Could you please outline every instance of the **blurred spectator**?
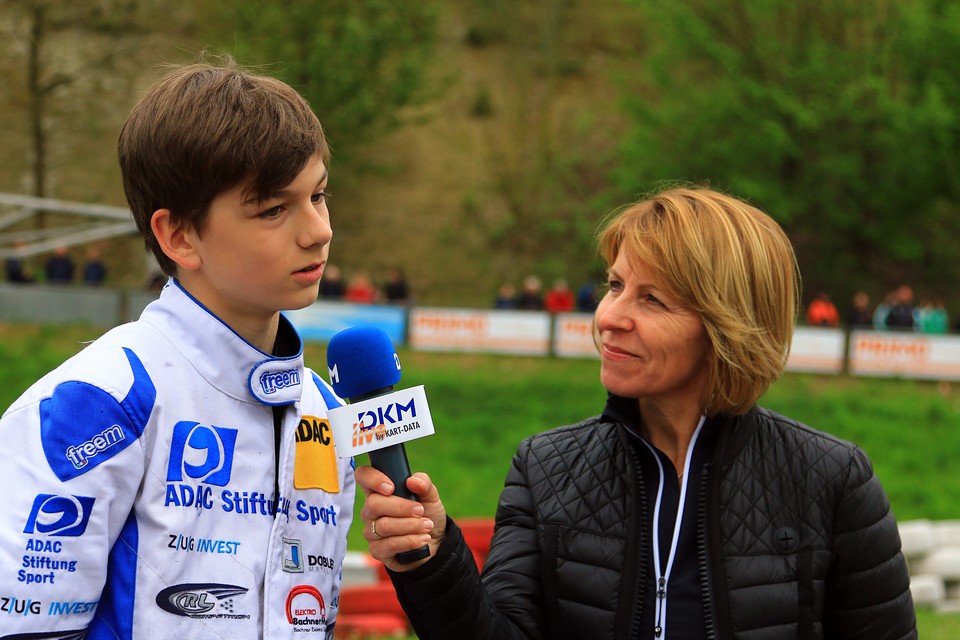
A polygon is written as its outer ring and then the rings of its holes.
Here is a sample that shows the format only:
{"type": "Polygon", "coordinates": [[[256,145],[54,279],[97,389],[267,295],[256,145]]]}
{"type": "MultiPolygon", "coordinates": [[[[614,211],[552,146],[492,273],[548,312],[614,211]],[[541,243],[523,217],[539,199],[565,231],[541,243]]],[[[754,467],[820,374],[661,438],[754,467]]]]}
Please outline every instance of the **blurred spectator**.
{"type": "Polygon", "coordinates": [[[949,332],[949,316],[942,300],[935,299],[921,304],[917,311],[917,329],[921,332],[931,334],[945,334],[949,332]]]}
{"type": "Polygon", "coordinates": [[[46,281],[51,284],[68,284],[73,282],[75,267],[73,262],[69,255],[66,247],[60,246],[55,249],[53,254],[46,262],[45,269],[46,281]]]}
{"type": "Polygon", "coordinates": [[[914,315],[913,296],[913,292],[910,286],[906,285],[901,285],[895,290],[894,301],[886,315],[886,328],[890,330],[895,330],[906,331],[913,330],[915,322],[914,315]]]}
{"type": "Polygon", "coordinates": [[[597,290],[595,284],[591,282],[586,282],[578,289],[576,300],[576,307],[579,312],[592,313],[596,310],[598,302],[597,297],[597,290]]]}
{"type": "Polygon", "coordinates": [[[320,298],[330,300],[339,300],[344,298],[345,292],[345,284],[343,280],[341,269],[338,266],[327,263],[323,276],[320,283],[319,294],[320,298]]]}
{"type": "Polygon", "coordinates": [[[500,287],[494,300],[494,308],[499,309],[513,309],[517,308],[516,291],[514,286],[509,282],[504,282],[500,287]]]}
{"type": "Polygon", "coordinates": [[[544,306],[541,281],[537,276],[529,275],[524,279],[522,289],[517,298],[517,308],[528,310],[542,310],[544,306]]]}
{"type": "Polygon", "coordinates": [[[367,273],[363,271],[357,271],[350,279],[345,290],[344,300],[348,302],[360,304],[371,304],[377,301],[377,291],[367,273]]]}
{"type": "Polygon", "coordinates": [[[387,302],[391,304],[407,304],[410,300],[409,288],[405,277],[402,271],[398,268],[391,268],[388,272],[386,281],[384,285],[384,296],[387,302]]]}
{"type": "Polygon", "coordinates": [[[850,306],[847,310],[844,319],[845,326],[850,329],[868,329],[873,327],[873,315],[870,309],[870,303],[868,294],[862,291],[858,291],[853,295],[850,306]]]}
{"type": "Polygon", "coordinates": [[[886,322],[889,311],[895,302],[896,293],[892,291],[887,293],[883,301],[878,304],[874,310],[872,318],[874,330],[883,331],[887,328],[886,322]]]}
{"type": "Polygon", "coordinates": [[[103,284],[106,276],[106,267],[102,259],[102,254],[99,248],[92,246],[87,248],[86,257],[86,261],[83,268],[82,275],[83,283],[89,286],[99,286],[103,284]]]}
{"type": "Polygon", "coordinates": [[[816,297],[812,300],[807,309],[806,317],[809,325],[813,326],[836,327],[839,325],[839,314],[835,306],[826,292],[819,292],[816,297]]]}
{"type": "Polygon", "coordinates": [[[575,297],[573,292],[569,287],[565,279],[557,278],[553,283],[546,295],[544,301],[544,306],[547,311],[554,313],[568,312],[573,310],[575,303],[575,297]]]}
{"type": "MultiPolygon", "coordinates": [[[[14,283],[30,283],[34,282],[34,278],[30,270],[24,266],[21,257],[16,254],[6,258],[5,264],[8,281],[14,283]]],[[[25,246],[25,242],[19,239],[14,242],[14,251],[20,252],[25,246]]]]}

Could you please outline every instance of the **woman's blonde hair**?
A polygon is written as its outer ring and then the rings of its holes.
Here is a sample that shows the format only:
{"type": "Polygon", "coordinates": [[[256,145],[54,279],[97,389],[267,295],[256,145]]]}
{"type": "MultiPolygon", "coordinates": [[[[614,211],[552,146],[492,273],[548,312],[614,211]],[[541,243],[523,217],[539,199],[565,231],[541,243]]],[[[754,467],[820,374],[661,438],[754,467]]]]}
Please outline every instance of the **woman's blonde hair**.
{"type": "Polygon", "coordinates": [[[697,314],[704,324],[712,347],[709,376],[701,408],[708,416],[720,413],[737,415],[746,412],[782,373],[789,354],[800,293],[799,275],[793,247],[781,227],[769,216],[747,203],[708,188],[672,188],[630,206],[615,215],[599,233],[599,251],[609,267],[623,251],[631,265],[640,263],[654,270],[662,280],[661,284],[687,308],[697,314]]]}

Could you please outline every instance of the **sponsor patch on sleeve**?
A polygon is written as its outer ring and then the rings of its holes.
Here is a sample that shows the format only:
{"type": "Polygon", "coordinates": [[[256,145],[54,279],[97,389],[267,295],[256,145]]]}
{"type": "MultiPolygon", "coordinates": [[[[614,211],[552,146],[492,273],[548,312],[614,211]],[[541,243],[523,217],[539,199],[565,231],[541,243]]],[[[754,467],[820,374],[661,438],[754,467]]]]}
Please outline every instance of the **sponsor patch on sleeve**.
{"type": "Polygon", "coordinates": [[[131,350],[124,349],[133,373],[133,383],[125,398],[118,402],[111,394],[91,384],[78,381],[66,381],[57,386],[50,397],[40,401],[41,439],[46,458],[52,470],[62,482],[79,476],[111,458],[131,445],[142,435],[156,398],[156,389],[139,359],[131,350]]]}

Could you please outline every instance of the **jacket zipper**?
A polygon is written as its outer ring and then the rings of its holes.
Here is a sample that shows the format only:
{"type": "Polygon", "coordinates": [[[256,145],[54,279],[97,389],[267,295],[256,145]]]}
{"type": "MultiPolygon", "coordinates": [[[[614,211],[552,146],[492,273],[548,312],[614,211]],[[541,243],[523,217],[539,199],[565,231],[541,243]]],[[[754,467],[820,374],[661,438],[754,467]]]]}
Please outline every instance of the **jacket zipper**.
{"type": "MultiPolygon", "coordinates": [[[[680,493],[666,565],[662,566],[660,555],[660,511],[665,481],[665,472],[659,456],[654,448],[645,440],[641,440],[653,455],[658,467],[660,477],[653,519],[653,549],[655,573],[658,577],[657,604],[655,619],[654,636],[659,640],[666,640],[667,607],[668,599],[667,588],[675,557],[688,486],[687,481],[681,482],[680,493]]],[[[683,478],[687,478],[694,449],[706,417],[702,416],[688,447],[684,463],[683,478]]]]}
{"type": "Polygon", "coordinates": [[[716,640],[715,624],[713,612],[713,603],[707,559],[706,523],[707,511],[707,497],[708,477],[712,463],[706,462],[701,477],[701,483],[698,504],[698,522],[697,543],[701,584],[701,591],[705,612],[706,640],[716,640]]]}
{"type": "MultiPolygon", "coordinates": [[[[664,571],[661,566],[660,549],[660,528],[659,524],[665,474],[662,463],[651,446],[647,444],[654,456],[658,466],[659,480],[653,519],[653,558],[655,573],[657,577],[657,588],[654,635],[657,639],[662,637],[666,621],[666,588],[667,578],[672,568],[672,562],[675,548],[672,544],[668,555],[667,566],[664,571]]],[[[678,508],[678,513],[682,512],[682,495],[678,508]]],[[[678,528],[675,521],[674,530],[678,528]]]]}
{"type": "MultiPolygon", "coordinates": [[[[630,640],[638,640],[640,632],[640,614],[645,592],[645,574],[647,563],[646,549],[645,545],[639,545],[638,569],[637,573],[640,577],[636,582],[636,593],[634,601],[629,637],[630,640]]],[[[643,475],[640,469],[639,455],[632,445],[627,444],[627,449],[633,461],[637,487],[634,501],[636,508],[641,509],[640,520],[640,539],[644,538],[646,531],[646,499],[641,497],[645,495],[645,487],[643,475]]]]}

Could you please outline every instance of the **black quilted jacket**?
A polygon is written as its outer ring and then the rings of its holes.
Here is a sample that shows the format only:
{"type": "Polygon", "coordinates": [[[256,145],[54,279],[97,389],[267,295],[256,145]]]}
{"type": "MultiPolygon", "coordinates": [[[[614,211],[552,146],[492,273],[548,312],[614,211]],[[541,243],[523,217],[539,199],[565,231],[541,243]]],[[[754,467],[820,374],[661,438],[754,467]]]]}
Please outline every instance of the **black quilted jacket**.
{"type": "MultiPolygon", "coordinates": [[[[757,407],[744,416],[722,420],[716,448],[700,479],[706,500],[702,507],[699,559],[702,589],[707,603],[709,637],[720,640],[837,639],[883,640],[916,638],[915,616],[899,536],[887,499],[865,454],[853,445],[766,410],[757,407]]],[[[414,572],[390,575],[420,640],[505,639],[652,639],[652,631],[636,629],[648,554],[640,540],[649,538],[641,515],[648,507],[634,452],[621,425],[594,418],[531,437],[521,443],[501,494],[495,535],[481,583],[469,551],[453,521],[436,557],[414,572]]]]}

